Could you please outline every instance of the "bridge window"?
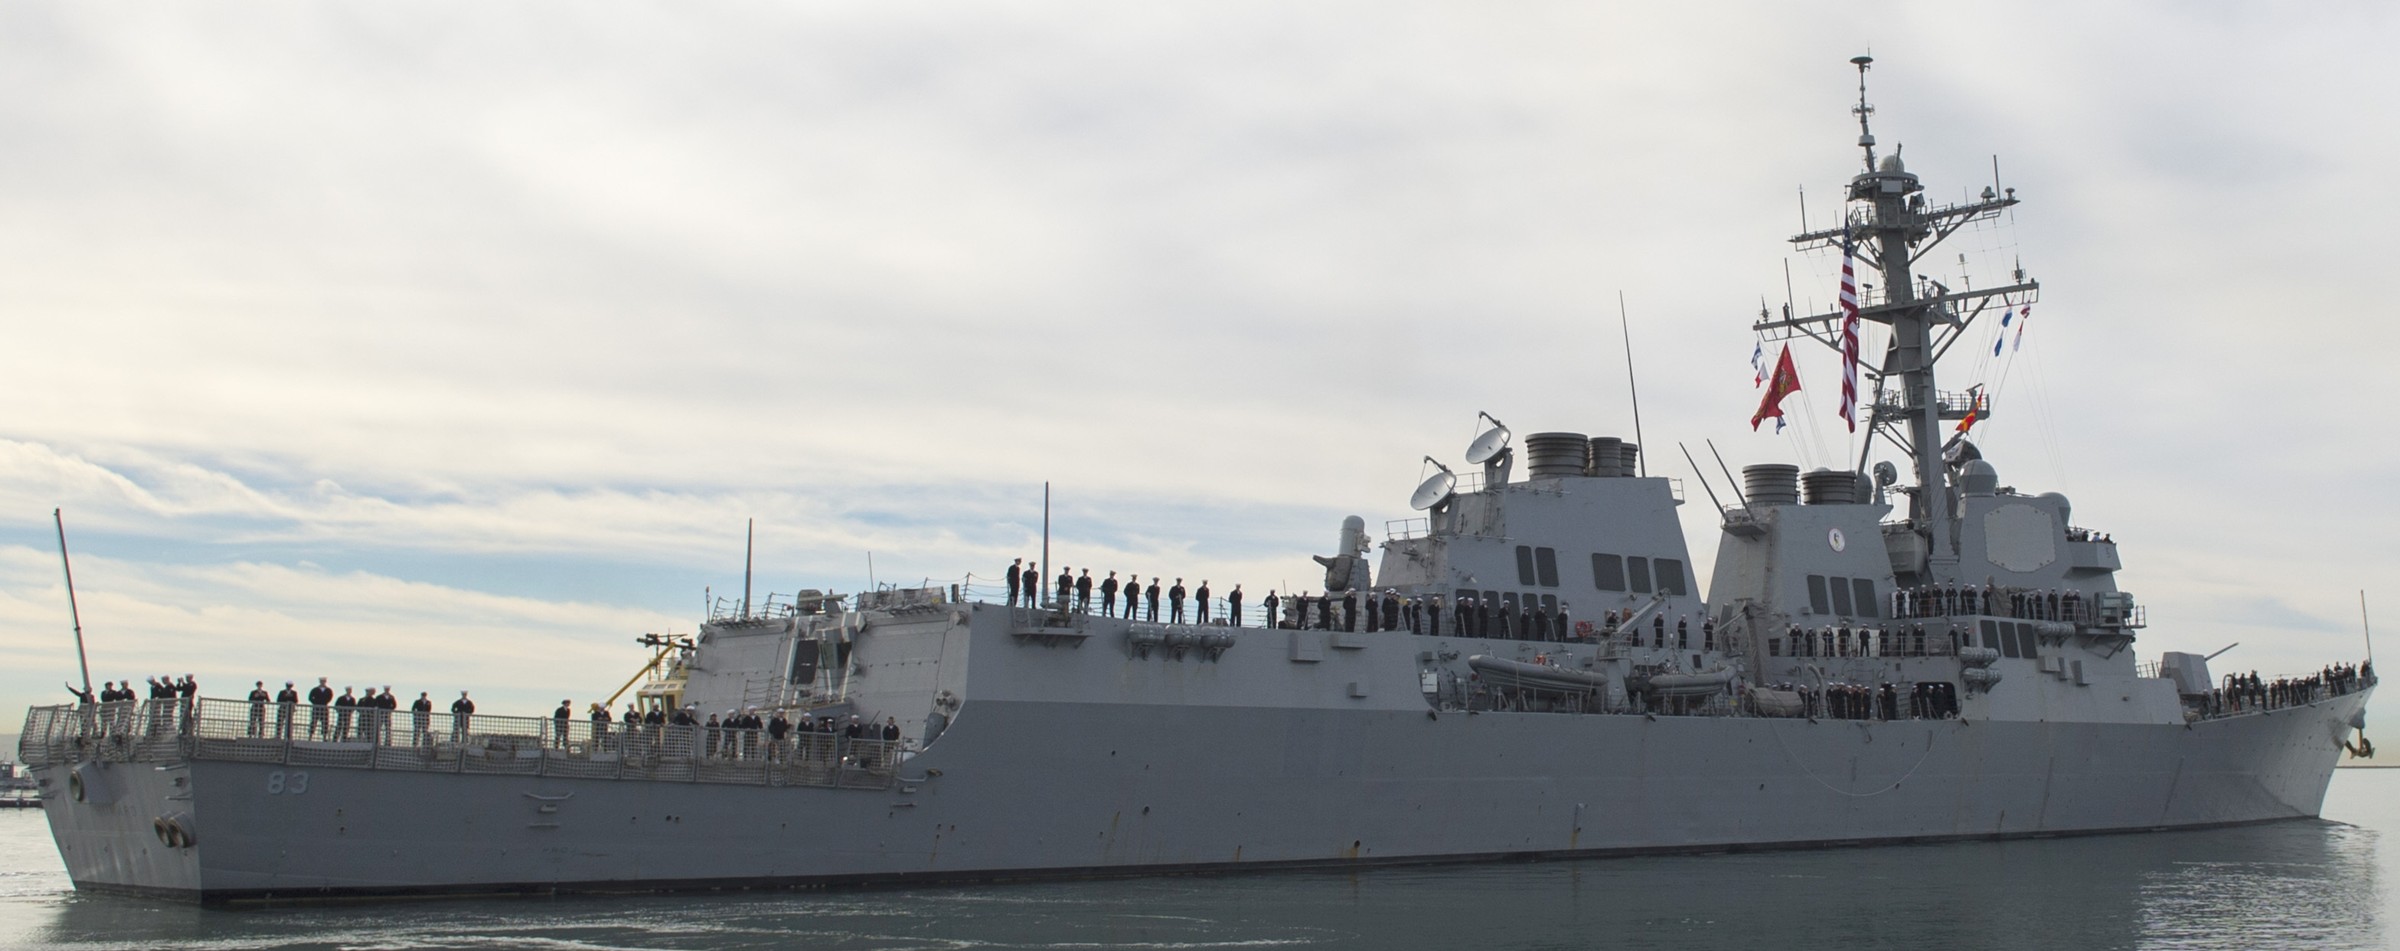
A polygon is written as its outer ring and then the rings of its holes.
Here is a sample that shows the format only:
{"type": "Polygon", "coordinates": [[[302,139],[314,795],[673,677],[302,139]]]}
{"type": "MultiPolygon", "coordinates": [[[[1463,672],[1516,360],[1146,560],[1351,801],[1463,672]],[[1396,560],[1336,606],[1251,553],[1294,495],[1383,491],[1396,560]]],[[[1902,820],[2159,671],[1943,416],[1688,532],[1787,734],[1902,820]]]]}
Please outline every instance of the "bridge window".
{"type": "Polygon", "coordinates": [[[1827,597],[1827,588],[1825,575],[1808,575],[1806,579],[1810,604],[1812,613],[1823,615],[1832,613],[1827,597]]]}
{"type": "Polygon", "coordinates": [[[1536,584],[1545,587],[1559,587],[1555,549],[1546,547],[1534,548],[1536,575],[1536,584]]]}
{"type": "Polygon", "coordinates": [[[1626,591],[1624,572],[1623,559],[1616,554],[1592,554],[1593,571],[1596,589],[1606,591],[1626,591]]]}
{"type": "Polygon", "coordinates": [[[1515,548],[1516,560],[1520,585],[1531,586],[1536,585],[1536,577],[1534,557],[1532,547],[1520,545],[1515,548]]]}
{"type": "Polygon", "coordinates": [[[1657,558],[1654,562],[1654,572],[1659,593],[1676,596],[1688,595],[1688,590],[1683,563],[1678,559],[1657,558]]]}
{"type": "Polygon", "coordinates": [[[1639,556],[1627,556],[1626,564],[1630,590],[1635,593],[1648,593],[1652,592],[1649,559],[1639,556]]]}
{"type": "Polygon", "coordinates": [[[1879,617],[1879,600],[1873,580],[1861,578],[1850,581],[1854,591],[1853,606],[1858,617],[1867,618],[1879,617]]]}

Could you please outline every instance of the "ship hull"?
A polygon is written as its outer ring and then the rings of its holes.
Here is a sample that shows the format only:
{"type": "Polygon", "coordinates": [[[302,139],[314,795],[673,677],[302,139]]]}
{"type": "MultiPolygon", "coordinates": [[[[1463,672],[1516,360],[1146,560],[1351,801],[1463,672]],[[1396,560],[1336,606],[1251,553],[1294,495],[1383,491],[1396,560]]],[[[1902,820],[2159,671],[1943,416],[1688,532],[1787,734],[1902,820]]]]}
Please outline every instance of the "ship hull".
{"type": "MultiPolygon", "coordinates": [[[[1866,721],[1261,707],[1022,700],[977,701],[887,788],[860,789],[329,768],[213,760],[85,765],[106,803],[53,794],[44,806],[77,887],[208,902],[494,892],[604,892],[976,881],[1845,845],[2082,834],[2226,825],[2317,816],[2343,737],[2370,691],[2275,711],[2175,725],[1959,720],[1866,721]],[[155,823],[174,816],[192,838],[187,848],[162,843],[155,823]]],[[[62,789],[71,763],[35,767],[36,777],[62,789]]]]}

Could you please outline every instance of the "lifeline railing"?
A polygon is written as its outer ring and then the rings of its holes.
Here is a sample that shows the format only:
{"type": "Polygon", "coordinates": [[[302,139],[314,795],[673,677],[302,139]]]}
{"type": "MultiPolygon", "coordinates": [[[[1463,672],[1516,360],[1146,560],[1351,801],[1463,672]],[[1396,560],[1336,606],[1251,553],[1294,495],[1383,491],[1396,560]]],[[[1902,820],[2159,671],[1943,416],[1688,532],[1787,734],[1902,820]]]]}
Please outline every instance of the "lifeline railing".
{"type": "Polygon", "coordinates": [[[705,725],[595,723],[589,720],[353,709],[201,698],[193,706],[179,699],[35,707],[29,710],[19,745],[19,759],[30,766],[86,761],[157,762],[216,760],[424,772],[490,773],[584,778],[857,788],[887,788],[907,743],[821,732],[790,734],[777,743],[763,730],[712,728],[705,725]]]}

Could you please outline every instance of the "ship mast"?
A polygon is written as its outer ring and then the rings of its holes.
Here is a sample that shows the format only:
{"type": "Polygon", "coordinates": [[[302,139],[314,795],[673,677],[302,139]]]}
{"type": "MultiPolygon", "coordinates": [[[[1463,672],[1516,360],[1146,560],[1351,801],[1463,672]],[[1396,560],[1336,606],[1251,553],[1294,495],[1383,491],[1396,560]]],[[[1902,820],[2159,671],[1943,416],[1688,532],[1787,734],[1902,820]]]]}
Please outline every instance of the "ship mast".
{"type": "MultiPolygon", "coordinates": [[[[1802,250],[1847,248],[1881,279],[1879,302],[1861,288],[1859,318],[1889,325],[1892,341],[1881,368],[1862,364],[1861,374],[1874,382],[1874,399],[1860,401],[1870,427],[1869,450],[1878,436],[1914,463],[1915,484],[1907,488],[1909,526],[1926,541],[1927,562],[1916,566],[1914,582],[1954,580],[1957,562],[1955,514],[1942,430],[1943,421],[1990,415],[1988,403],[1978,406],[1972,394],[1942,394],[1936,387],[1935,365],[1978,316],[1996,304],[1998,313],[2033,301],[2040,285],[2017,270],[2010,285],[1974,290],[1955,290],[1915,275],[1913,264],[1961,226],[1994,217],[2017,202],[2012,188],[2002,194],[1987,186],[1977,202],[1929,207],[1918,178],[1906,170],[1898,150],[1878,160],[1870,120],[1875,110],[1866,98],[1866,76],[1873,58],[1861,55],[1851,60],[1859,72],[1859,100],[1852,110],[1858,120],[1865,167],[1849,184],[1847,213],[1841,226],[1797,235],[1790,240],[1802,250]]],[[[1836,312],[1759,321],[1753,329],[1781,340],[1804,335],[1840,353],[1842,313],[1836,312]]]]}

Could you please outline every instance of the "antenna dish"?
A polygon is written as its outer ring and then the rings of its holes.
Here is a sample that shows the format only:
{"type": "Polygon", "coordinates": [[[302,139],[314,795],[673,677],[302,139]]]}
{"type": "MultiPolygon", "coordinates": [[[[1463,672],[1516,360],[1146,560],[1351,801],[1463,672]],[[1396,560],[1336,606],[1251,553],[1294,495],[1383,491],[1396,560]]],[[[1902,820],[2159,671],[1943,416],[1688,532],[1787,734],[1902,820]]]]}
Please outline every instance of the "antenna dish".
{"type": "Polygon", "coordinates": [[[1485,413],[1480,418],[1492,420],[1493,427],[1476,438],[1466,451],[1465,460],[1469,464],[1480,465],[1492,460],[1508,447],[1513,433],[1505,426],[1485,413]]]}
{"type": "Polygon", "coordinates": [[[1449,500],[1455,493],[1456,476],[1445,469],[1424,480],[1411,496],[1410,505],[1411,509],[1422,511],[1431,509],[1449,500]]]}
{"type": "Polygon", "coordinates": [[[1874,468],[1874,477],[1877,485],[1887,487],[1894,485],[1897,481],[1899,475],[1896,468],[1890,461],[1879,461],[1874,468]]]}

